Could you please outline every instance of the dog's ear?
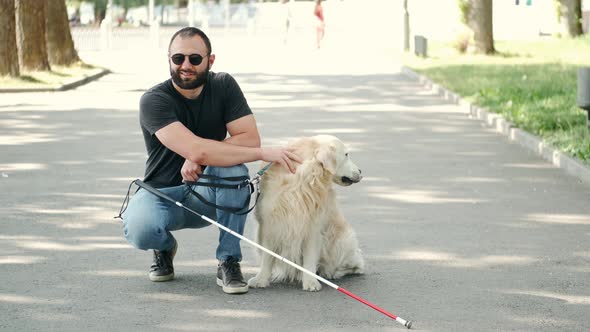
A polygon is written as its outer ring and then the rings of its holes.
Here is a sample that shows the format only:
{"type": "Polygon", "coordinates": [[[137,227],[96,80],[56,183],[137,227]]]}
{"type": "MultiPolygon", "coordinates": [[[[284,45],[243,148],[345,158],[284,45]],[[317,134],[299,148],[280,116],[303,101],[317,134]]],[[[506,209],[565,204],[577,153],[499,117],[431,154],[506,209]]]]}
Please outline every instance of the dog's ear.
{"type": "Polygon", "coordinates": [[[316,159],[322,164],[323,168],[329,171],[330,173],[335,174],[336,170],[335,147],[330,144],[328,145],[321,145],[317,148],[316,153],[316,159]]]}

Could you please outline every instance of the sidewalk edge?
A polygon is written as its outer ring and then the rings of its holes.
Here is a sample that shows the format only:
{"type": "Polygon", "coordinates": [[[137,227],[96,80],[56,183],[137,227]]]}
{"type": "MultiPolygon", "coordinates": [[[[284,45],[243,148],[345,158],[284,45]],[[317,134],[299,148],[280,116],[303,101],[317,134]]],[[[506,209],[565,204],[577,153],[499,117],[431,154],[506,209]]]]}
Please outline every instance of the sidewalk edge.
{"type": "Polygon", "coordinates": [[[46,88],[1,88],[0,93],[12,93],[35,92],[49,92],[64,91],[72,89],[88,83],[104,76],[111,73],[110,69],[101,68],[101,70],[97,73],[66,83],[56,87],[46,88]]]}
{"type": "Polygon", "coordinates": [[[401,66],[401,73],[420,82],[425,87],[446,100],[459,105],[460,111],[466,114],[470,117],[485,123],[488,127],[495,128],[495,131],[505,136],[510,140],[515,142],[545,159],[571,176],[575,177],[586,184],[590,185],[590,167],[586,166],[580,161],[552,147],[546,143],[539,137],[516,127],[511,123],[498,114],[490,112],[484,108],[473,104],[465,100],[457,94],[432,81],[427,77],[416,72],[405,66],[401,66]]]}

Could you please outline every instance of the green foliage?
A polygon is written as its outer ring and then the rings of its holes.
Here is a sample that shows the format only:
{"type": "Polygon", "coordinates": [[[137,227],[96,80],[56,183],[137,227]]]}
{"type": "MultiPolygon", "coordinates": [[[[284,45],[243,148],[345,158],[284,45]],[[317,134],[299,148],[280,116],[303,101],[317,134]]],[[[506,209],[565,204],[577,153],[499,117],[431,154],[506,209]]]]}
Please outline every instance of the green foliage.
{"type": "Polygon", "coordinates": [[[555,147],[590,164],[590,131],[586,125],[587,113],[577,108],[577,69],[581,66],[590,66],[590,36],[569,40],[550,40],[538,42],[499,42],[498,47],[501,51],[501,56],[462,56],[442,52],[448,47],[432,43],[431,52],[434,58],[427,60],[411,59],[407,64],[444,86],[475,103],[503,116],[517,127],[540,136],[555,147]]]}
{"type": "Polygon", "coordinates": [[[558,24],[559,23],[561,22],[562,14],[562,10],[561,5],[562,7],[560,0],[554,0],[554,4],[556,12],[557,20],[558,24]]]}
{"type": "Polygon", "coordinates": [[[462,23],[467,24],[468,24],[468,20],[471,9],[471,5],[470,0],[456,0],[458,1],[458,5],[461,13],[461,19],[462,23]]]}

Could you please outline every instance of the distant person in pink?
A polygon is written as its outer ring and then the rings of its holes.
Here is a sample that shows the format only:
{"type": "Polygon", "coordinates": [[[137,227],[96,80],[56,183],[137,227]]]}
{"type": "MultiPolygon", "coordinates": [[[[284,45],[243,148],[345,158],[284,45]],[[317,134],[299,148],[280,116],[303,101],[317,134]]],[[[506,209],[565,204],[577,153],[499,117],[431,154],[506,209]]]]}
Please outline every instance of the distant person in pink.
{"type": "Polygon", "coordinates": [[[314,9],[314,13],[316,24],[316,45],[318,49],[321,47],[321,43],[324,37],[325,25],[324,19],[323,8],[321,4],[323,0],[316,0],[316,3],[314,9]]]}

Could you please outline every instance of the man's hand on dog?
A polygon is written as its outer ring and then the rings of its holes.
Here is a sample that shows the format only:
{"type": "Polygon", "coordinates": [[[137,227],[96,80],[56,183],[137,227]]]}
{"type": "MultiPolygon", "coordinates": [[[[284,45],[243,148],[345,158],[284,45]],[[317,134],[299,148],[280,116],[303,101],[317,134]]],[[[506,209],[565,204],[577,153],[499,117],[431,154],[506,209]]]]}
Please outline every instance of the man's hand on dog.
{"type": "Polygon", "coordinates": [[[261,151],[262,156],[261,157],[262,160],[268,162],[276,162],[292,173],[295,173],[296,169],[295,167],[295,163],[301,163],[304,161],[298,155],[294,153],[294,149],[290,148],[262,148],[261,151]]]}

